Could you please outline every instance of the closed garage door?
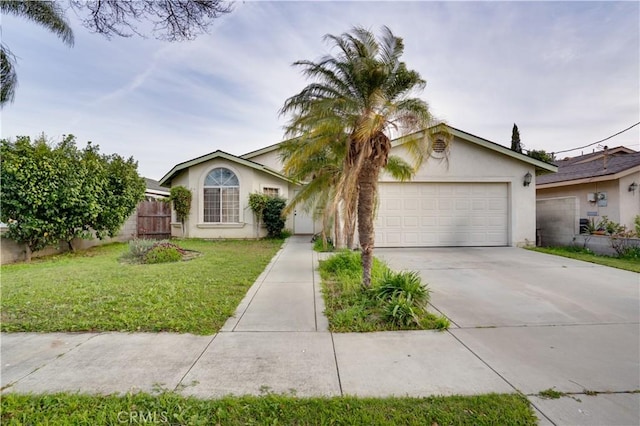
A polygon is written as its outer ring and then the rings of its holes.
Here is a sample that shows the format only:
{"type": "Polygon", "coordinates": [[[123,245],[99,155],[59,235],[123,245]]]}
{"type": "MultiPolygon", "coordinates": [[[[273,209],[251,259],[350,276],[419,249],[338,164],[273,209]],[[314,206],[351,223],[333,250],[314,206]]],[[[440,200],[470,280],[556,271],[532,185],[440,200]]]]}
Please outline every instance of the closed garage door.
{"type": "Polygon", "coordinates": [[[507,183],[406,183],[379,183],[379,197],[380,201],[375,225],[376,247],[394,247],[463,246],[507,246],[508,206],[507,183]]]}

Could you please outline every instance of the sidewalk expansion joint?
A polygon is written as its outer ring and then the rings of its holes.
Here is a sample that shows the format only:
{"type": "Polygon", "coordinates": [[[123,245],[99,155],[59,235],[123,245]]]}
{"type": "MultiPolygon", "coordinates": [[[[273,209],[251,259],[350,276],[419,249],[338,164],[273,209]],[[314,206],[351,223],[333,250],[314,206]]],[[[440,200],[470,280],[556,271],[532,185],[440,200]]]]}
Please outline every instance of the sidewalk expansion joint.
{"type": "Polygon", "coordinates": [[[315,331],[318,331],[318,318],[317,314],[316,287],[315,273],[314,273],[316,262],[316,256],[314,251],[312,251],[311,262],[312,287],[313,293],[314,316],[315,327],[315,331]]]}
{"type": "MultiPolygon", "coordinates": [[[[92,335],[84,341],[79,343],[65,351],[59,354],[53,359],[46,362],[34,368],[29,372],[16,380],[6,384],[0,388],[0,392],[1,392],[17,384],[24,379],[35,373],[45,367],[63,357],[80,346],[86,343],[90,340],[96,337],[107,333],[105,332],[99,332],[92,335]]],[[[81,334],[79,333],[72,333],[75,334],[81,334]]]]}
{"type": "Polygon", "coordinates": [[[219,334],[219,332],[213,336],[209,342],[198,356],[175,386],[174,391],[178,391],[181,387],[183,381],[193,368],[199,361],[219,334]]]}
{"type": "MultiPolygon", "coordinates": [[[[513,389],[516,393],[523,394],[518,389],[501,374],[488,363],[483,359],[468,346],[450,330],[446,331],[481,362],[485,365],[513,389]]],[[[542,409],[530,401],[531,405],[535,407],[541,415],[545,417],[552,425],[556,426],[556,423],[551,420],[542,410],[542,409]]]]}
{"type": "Polygon", "coordinates": [[[640,325],[640,322],[608,322],[590,323],[577,323],[555,324],[535,324],[491,325],[467,326],[459,326],[454,330],[491,329],[514,328],[540,328],[563,327],[593,326],[629,325],[640,325]]]}
{"type": "Polygon", "coordinates": [[[334,339],[333,333],[331,331],[330,335],[331,337],[332,347],[334,355],[334,359],[336,367],[336,370],[339,388],[341,397],[344,396],[341,380],[340,371],[338,363],[337,356],[334,339]]]}

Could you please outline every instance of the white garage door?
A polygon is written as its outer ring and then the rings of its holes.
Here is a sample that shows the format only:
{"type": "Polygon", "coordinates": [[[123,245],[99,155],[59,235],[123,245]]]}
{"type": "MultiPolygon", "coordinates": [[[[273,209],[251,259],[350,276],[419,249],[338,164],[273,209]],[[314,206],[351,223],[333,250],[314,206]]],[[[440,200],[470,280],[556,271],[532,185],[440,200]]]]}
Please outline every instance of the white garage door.
{"type": "Polygon", "coordinates": [[[379,197],[380,201],[375,225],[376,247],[400,247],[457,246],[507,246],[508,204],[507,183],[406,183],[379,183],[379,197]]]}

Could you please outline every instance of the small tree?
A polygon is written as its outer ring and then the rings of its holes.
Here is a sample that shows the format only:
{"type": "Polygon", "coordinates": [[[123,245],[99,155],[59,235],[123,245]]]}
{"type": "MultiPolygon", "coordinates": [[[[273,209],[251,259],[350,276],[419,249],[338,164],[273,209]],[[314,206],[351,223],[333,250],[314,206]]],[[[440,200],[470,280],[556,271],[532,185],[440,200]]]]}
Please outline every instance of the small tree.
{"type": "Polygon", "coordinates": [[[555,161],[555,157],[552,153],[548,153],[544,150],[529,150],[527,154],[530,157],[544,162],[551,163],[555,161]]]}
{"type": "Polygon", "coordinates": [[[285,220],[283,216],[283,211],[286,205],[286,200],[279,197],[267,197],[263,213],[263,219],[268,232],[268,238],[276,238],[280,237],[285,226],[285,220]]]}
{"type": "Polygon", "coordinates": [[[249,196],[249,206],[254,214],[256,225],[256,239],[260,238],[259,237],[259,231],[262,217],[269,197],[265,194],[259,193],[251,193],[249,196]]]}
{"type": "Polygon", "coordinates": [[[181,223],[182,227],[182,236],[186,235],[185,234],[185,221],[188,217],[191,209],[192,195],[191,191],[187,188],[183,186],[177,186],[170,189],[170,201],[173,202],[174,209],[176,212],[177,220],[181,223]]]}
{"type": "Polygon", "coordinates": [[[512,130],[511,149],[512,150],[519,153],[522,153],[523,146],[521,143],[520,137],[519,130],[516,124],[514,123],[512,130]]]}

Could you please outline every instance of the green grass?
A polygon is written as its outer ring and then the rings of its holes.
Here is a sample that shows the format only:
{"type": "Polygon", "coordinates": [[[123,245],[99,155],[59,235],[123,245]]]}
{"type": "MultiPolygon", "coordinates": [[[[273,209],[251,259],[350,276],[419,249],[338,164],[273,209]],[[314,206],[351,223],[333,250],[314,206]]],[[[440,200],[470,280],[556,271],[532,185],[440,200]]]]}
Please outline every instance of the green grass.
{"type": "Polygon", "coordinates": [[[390,318],[389,302],[380,298],[377,290],[380,286],[383,279],[391,269],[375,258],[372,270],[372,290],[364,290],[361,285],[362,279],[359,253],[342,251],[327,260],[320,262],[320,273],[322,280],[322,289],[325,302],[325,314],[329,322],[329,329],[334,332],[364,332],[427,329],[447,329],[449,325],[448,318],[433,314],[420,307],[414,306],[415,320],[410,323],[401,323],[390,318]]]}
{"type": "Polygon", "coordinates": [[[215,333],[233,313],[243,296],[282,244],[282,240],[242,241],[219,241],[183,240],[178,243],[185,249],[201,252],[201,256],[189,261],[148,265],[124,263],[118,258],[129,249],[126,244],[115,244],[98,247],[85,251],[55,256],[24,263],[2,266],[1,330],[5,332],[63,332],[96,331],[152,332],[165,331],[205,335],[215,333]]]}
{"type": "Polygon", "coordinates": [[[556,255],[592,263],[640,273],[640,261],[636,259],[619,258],[615,257],[598,255],[586,249],[575,247],[531,247],[530,250],[548,254],[556,255]]]}
{"type": "Polygon", "coordinates": [[[229,397],[218,399],[204,400],[167,393],[152,395],[141,393],[122,396],[93,396],[74,394],[26,395],[9,393],[3,394],[1,402],[2,412],[0,419],[3,425],[42,424],[54,425],[137,424],[222,425],[400,425],[497,425],[536,425],[536,418],[525,397],[517,394],[490,394],[484,395],[417,398],[365,398],[345,397],[323,398],[299,398],[288,396],[269,395],[261,397],[229,397]]]}
{"type": "Polygon", "coordinates": [[[558,399],[566,395],[566,393],[558,391],[553,388],[549,388],[540,392],[539,391],[538,396],[544,399],[558,399]]]}
{"type": "Polygon", "coordinates": [[[336,249],[335,248],[331,242],[326,242],[326,243],[321,239],[323,238],[317,238],[313,243],[313,250],[317,252],[332,252],[336,249]]]}

